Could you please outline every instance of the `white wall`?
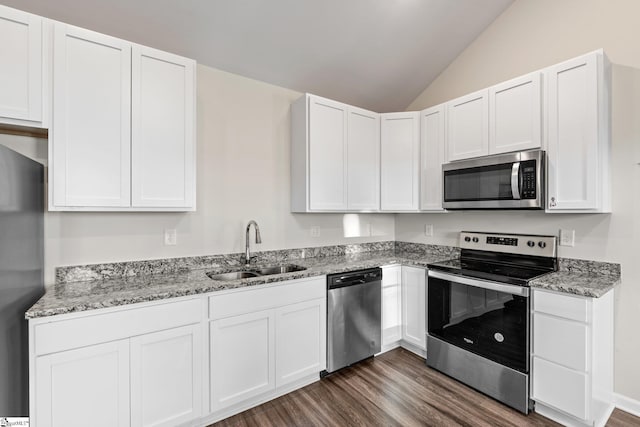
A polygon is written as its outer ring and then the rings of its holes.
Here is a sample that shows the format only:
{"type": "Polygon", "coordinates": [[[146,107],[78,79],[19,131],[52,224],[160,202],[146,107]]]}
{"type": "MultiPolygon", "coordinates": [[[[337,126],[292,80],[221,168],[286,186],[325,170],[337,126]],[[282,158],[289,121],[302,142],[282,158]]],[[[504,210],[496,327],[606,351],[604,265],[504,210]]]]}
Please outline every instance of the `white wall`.
{"type": "MultiPolygon", "coordinates": [[[[343,238],[343,214],[290,214],[289,171],[290,131],[289,104],[302,95],[296,92],[198,65],[197,138],[197,213],[46,213],[45,281],[52,284],[55,266],[213,254],[244,251],[244,232],[247,221],[254,218],[260,226],[263,243],[256,249],[265,250],[389,240],[394,240],[394,216],[390,214],[359,215],[362,224],[370,223],[372,237],[343,238]],[[177,229],[177,246],[163,246],[163,229],[177,229]],[[310,226],[320,226],[321,237],[310,237],[310,226]]],[[[46,159],[46,141],[0,134],[0,142],[38,160],[46,159]]]]}
{"type": "Polygon", "coordinates": [[[640,144],[640,28],[637,21],[640,14],[640,3],[636,0],[517,0],[436,79],[407,109],[418,110],[602,47],[613,63],[612,119],[613,213],[609,215],[577,215],[507,212],[466,212],[442,214],[396,215],[396,240],[455,245],[458,231],[468,230],[552,234],[556,235],[561,228],[576,230],[576,247],[560,247],[559,256],[617,262],[622,264],[623,285],[617,288],[615,311],[615,391],[640,401],[640,339],[638,333],[640,322],[640,144]],[[424,224],[434,224],[434,238],[423,237],[424,224]]]}

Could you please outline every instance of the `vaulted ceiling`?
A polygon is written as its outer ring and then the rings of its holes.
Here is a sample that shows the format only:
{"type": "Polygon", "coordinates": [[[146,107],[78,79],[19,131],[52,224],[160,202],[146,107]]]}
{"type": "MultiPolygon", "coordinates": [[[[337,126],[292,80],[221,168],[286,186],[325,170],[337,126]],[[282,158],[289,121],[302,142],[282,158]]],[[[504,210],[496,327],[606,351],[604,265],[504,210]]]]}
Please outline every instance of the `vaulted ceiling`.
{"type": "Polygon", "coordinates": [[[194,58],[200,63],[230,72],[303,92],[309,92],[380,112],[404,110],[447,66],[466,47],[501,13],[511,4],[513,0],[0,0],[3,4],[163,50],[194,58]]]}

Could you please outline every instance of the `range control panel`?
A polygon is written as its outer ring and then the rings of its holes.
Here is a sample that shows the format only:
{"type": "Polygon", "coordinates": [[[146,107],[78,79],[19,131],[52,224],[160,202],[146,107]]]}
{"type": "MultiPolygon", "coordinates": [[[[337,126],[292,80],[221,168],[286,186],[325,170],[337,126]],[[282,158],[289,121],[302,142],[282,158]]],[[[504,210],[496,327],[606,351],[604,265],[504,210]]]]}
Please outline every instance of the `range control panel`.
{"type": "Polygon", "coordinates": [[[460,248],[527,255],[554,257],[556,256],[557,239],[556,236],[540,235],[527,235],[492,233],[470,232],[464,231],[460,233],[460,248]]]}

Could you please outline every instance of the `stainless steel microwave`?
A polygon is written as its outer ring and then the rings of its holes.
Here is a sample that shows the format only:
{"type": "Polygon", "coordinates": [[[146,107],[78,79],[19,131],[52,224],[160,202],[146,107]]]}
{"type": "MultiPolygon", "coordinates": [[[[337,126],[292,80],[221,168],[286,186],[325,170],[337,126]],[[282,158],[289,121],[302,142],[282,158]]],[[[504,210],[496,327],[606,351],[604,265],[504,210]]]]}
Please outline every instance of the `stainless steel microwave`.
{"type": "Polygon", "coordinates": [[[541,150],[532,150],[453,162],[443,165],[443,208],[448,209],[544,209],[544,190],[545,152],[541,150]]]}

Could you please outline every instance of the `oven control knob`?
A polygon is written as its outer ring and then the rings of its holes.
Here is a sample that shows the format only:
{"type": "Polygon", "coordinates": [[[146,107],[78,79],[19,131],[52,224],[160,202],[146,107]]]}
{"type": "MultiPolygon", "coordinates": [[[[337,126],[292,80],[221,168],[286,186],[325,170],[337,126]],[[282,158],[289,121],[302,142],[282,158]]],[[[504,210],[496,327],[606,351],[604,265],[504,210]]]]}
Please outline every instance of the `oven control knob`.
{"type": "Polygon", "coordinates": [[[471,240],[472,239],[468,236],[464,238],[465,242],[470,242],[471,240]]]}
{"type": "Polygon", "coordinates": [[[546,247],[546,243],[542,241],[540,241],[539,243],[538,241],[538,245],[540,248],[544,248],[546,247]]]}
{"type": "Polygon", "coordinates": [[[478,237],[474,237],[473,240],[474,243],[478,243],[479,241],[478,237]]]}
{"type": "Polygon", "coordinates": [[[529,247],[533,247],[535,246],[535,242],[531,240],[530,239],[527,243],[527,244],[529,247]]]}

